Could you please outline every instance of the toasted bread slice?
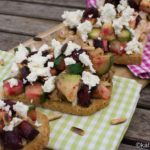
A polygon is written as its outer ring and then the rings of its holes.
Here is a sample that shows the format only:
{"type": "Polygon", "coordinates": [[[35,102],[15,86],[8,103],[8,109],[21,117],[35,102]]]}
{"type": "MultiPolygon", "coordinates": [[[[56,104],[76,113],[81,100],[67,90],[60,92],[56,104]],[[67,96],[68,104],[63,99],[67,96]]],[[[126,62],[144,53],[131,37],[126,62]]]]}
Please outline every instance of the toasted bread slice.
{"type": "Polygon", "coordinates": [[[148,13],[150,13],[150,1],[148,0],[141,0],[140,6],[140,10],[142,10],[148,13]]]}
{"type": "MultiPolygon", "coordinates": [[[[39,132],[38,136],[32,141],[25,145],[23,149],[21,150],[43,150],[43,148],[47,146],[49,139],[49,122],[47,117],[42,113],[38,110],[36,110],[37,112],[37,120],[40,124],[41,122],[41,126],[40,126],[37,128],[39,132]]],[[[0,146],[0,150],[4,150],[6,148],[1,147],[1,144],[0,146]]]]}
{"type": "MultiPolygon", "coordinates": [[[[93,114],[99,110],[100,110],[105,107],[109,104],[109,100],[99,99],[92,99],[92,104],[88,107],[82,107],[78,105],[74,106],[70,103],[66,101],[64,101],[58,100],[57,96],[53,95],[52,97],[47,100],[47,101],[42,104],[38,103],[33,101],[32,104],[35,104],[37,106],[41,106],[45,108],[66,113],[82,116],[87,116],[93,114]]],[[[5,96],[5,99],[18,100],[26,104],[31,104],[31,102],[25,98],[25,94],[24,93],[17,96],[8,96],[4,95],[4,93],[2,90],[2,94],[4,98],[5,96]]],[[[112,83],[111,86],[110,85],[109,89],[112,93],[112,83]]]]}

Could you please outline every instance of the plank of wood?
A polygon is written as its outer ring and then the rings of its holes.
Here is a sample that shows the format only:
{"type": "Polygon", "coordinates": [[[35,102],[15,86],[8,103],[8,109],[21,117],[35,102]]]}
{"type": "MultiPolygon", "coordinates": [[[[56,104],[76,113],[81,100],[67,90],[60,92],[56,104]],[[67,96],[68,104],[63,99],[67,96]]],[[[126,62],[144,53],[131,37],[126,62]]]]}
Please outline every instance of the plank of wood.
{"type": "Polygon", "coordinates": [[[125,144],[120,144],[119,148],[117,149],[120,150],[136,150],[138,149],[134,146],[125,144]]]}
{"type": "Polygon", "coordinates": [[[20,43],[25,41],[26,40],[30,38],[29,36],[20,35],[8,33],[0,32],[0,50],[7,50],[13,47],[14,47],[20,43]]]}
{"type": "Polygon", "coordinates": [[[13,1],[25,2],[34,3],[44,4],[48,5],[46,4],[52,5],[63,6],[68,7],[81,8],[85,8],[86,6],[86,0],[10,0],[13,1]]]}
{"type": "Polygon", "coordinates": [[[20,2],[10,1],[1,1],[0,4],[0,14],[4,14],[20,16],[36,18],[49,19],[53,20],[62,21],[61,16],[63,13],[63,12],[67,10],[70,11],[77,10],[74,8],[67,8],[62,6],[62,7],[48,5],[36,4],[20,2]]]}
{"type": "Polygon", "coordinates": [[[134,76],[129,70],[127,67],[123,66],[121,66],[115,65],[114,68],[115,72],[116,73],[114,74],[119,76],[128,78],[136,80],[138,83],[142,84],[142,88],[146,87],[150,82],[150,80],[144,80],[134,76]]]}
{"type": "Polygon", "coordinates": [[[60,22],[49,20],[38,19],[32,18],[22,17],[6,15],[0,14],[0,31],[15,33],[20,34],[33,36],[50,28],[53,27],[59,23],[60,22]]]}
{"type": "Polygon", "coordinates": [[[138,104],[139,107],[141,107],[145,108],[150,109],[150,84],[144,88],[141,92],[140,97],[138,104]]]}
{"type": "Polygon", "coordinates": [[[149,110],[141,109],[137,108],[134,114],[131,122],[126,134],[125,133],[125,138],[128,139],[133,140],[139,142],[145,141],[150,142],[150,112],[149,110]]]}

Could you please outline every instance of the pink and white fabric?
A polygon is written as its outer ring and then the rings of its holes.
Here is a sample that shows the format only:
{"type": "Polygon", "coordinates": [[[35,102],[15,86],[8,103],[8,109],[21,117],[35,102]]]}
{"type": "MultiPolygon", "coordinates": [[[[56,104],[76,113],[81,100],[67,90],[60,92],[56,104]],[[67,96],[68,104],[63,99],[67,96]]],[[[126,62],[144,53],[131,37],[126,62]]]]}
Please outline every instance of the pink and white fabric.
{"type": "Polygon", "coordinates": [[[128,65],[129,70],[136,76],[143,79],[150,79],[150,33],[148,36],[148,39],[145,47],[143,52],[143,56],[141,65],[128,65]]]}
{"type": "Polygon", "coordinates": [[[87,8],[92,7],[96,7],[96,0],[86,0],[86,4],[87,8]]]}

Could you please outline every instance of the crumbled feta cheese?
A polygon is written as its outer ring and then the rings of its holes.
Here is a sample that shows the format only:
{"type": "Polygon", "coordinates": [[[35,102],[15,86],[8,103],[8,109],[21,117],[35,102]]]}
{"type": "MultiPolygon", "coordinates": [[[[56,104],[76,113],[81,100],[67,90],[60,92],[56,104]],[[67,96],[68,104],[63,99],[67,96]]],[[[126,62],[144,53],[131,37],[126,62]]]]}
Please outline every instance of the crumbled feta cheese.
{"type": "Polygon", "coordinates": [[[81,48],[81,46],[77,44],[72,42],[73,41],[69,41],[66,49],[64,53],[66,57],[67,56],[71,55],[71,53],[75,50],[80,50],[81,48]]]}
{"type": "Polygon", "coordinates": [[[85,71],[83,71],[82,76],[83,83],[89,86],[89,90],[90,89],[93,87],[94,87],[100,83],[100,80],[98,76],[97,75],[93,75],[92,73],[85,71]]]}
{"type": "Polygon", "coordinates": [[[91,72],[95,73],[96,72],[94,68],[93,69],[93,65],[88,55],[84,52],[79,55],[79,59],[85,66],[89,66],[89,67],[91,71],[91,72]]]}
{"type": "Polygon", "coordinates": [[[37,74],[33,72],[32,72],[25,78],[31,83],[37,80],[37,74]]]}
{"type": "Polygon", "coordinates": [[[3,129],[5,131],[12,131],[14,128],[15,127],[21,123],[22,121],[22,119],[15,117],[14,117],[9,124],[10,125],[6,125],[3,129]]]}
{"type": "Polygon", "coordinates": [[[104,23],[107,23],[105,22],[110,23],[116,18],[116,11],[114,5],[113,5],[109,3],[108,3],[103,6],[105,7],[102,7],[101,14],[101,18],[104,23]]]}
{"type": "Polygon", "coordinates": [[[26,84],[27,82],[27,80],[23,79],[23,84],[26,84]]]}
{"type": "Polygon", "coordinates": [[[42,85],[42,88],[44,92],[48,92],[49,93],[53,91],[55,87],[55,80],[56,76],[53,76],[49,77],[47,81],[46,80],[43,87],[42,85]]]}
{"type": "Polygon", "coordinates": [[[6,104],[4,101],[0,100],[0,109],[2,109],[6,104]]]}
{"type": "Polygon", "coordinates": [[[43,125],[36,120],[34,124],[36,127],[41,127],[39,126],[43,125]]]}
{"type": "Polygon", "coordinates": [[[49,68],[53,68],[54,66],[54,62],[48,62],[48,66],[49,68]]]}
{"type": "Polygon", "coordinates": [[[141,48],[142,50],[142,44],[139,42],[138,41],[136,38],[133,38],[132,41],[128,42],[126,47],[125,50],[127,54],[132,54],[133,52],[137,53],[140,52],[141,48]]]}
{"type": "Polygon", "coordinates": [[[66,67],[68,65],[75,64],[77,62],[73,59],[74,58],[68,57],[64,59],[66,67]]]}
{"type": "Polygon", "coordinates": [[[5,106],[1,109],[7,112],[9,112],[10,108],[10,106],[8,105],[6,106],[5,106]]]}
{"type": "Polygon", "coordinates": [[[80,34],[83,41],[86,41],[88,37],[88,33],[92,30],[92,25],[90,21],[86,20],[85,22],[79,24],[78,28],[77,26],[78,31],[80,34]]]}
{"type": "MultiPolygon", "coordinates": [[[[44,56],[42,56],[42,53],[38,52],[40,53],[37,53],[29,57],[28,60],[29,64],[28,62],[28,68],[29,68],[31,73],[25,78],[31,83],[37,80],[38,76],[45,76],[43,77],[47,76],[47,77],[51,76],[50,73],[50,69],[49,65],[48,67],[45,67],[45,63],[54,56],[50,55],[44,56]]],[[[46,44],[45,47],[46,49],[46,44]]]]}
{"type": "Polygon", "coordinates": [[[13,77],[17,76],[19,72],[19,68],[17,64],[15,63],[13,63],[11,69],[10,73],[11,77],[13,77]]]}
{"type": "Polygon", "coordinates": [[[10,78],[12,79],[7,80],[11,88],[18,85],[18,80],[14,78],[10,78]]]}
{"type": "Polygon", "coordinates": [[[17,112],[17,114],[21,116],[26,118],[27,117],[27,113],[29,109],[29,107],[21,102],[17,102],[14,106],[13,104],[13,110],[17,112]]]}
{"type": "Polygon", "coordinates": [[[30,66],[35,67],[43,67],[46,62],[48,59],[47,57],[40,55],[42,54],[36,53],[38,54],[35,54],[28,58],[29,64],[28,62],[28,67],[32,67],[30,66]]]}
{"type": "Polygon", "coordinates": [[[116,35],[120,34],[120,33],[123,28],[122,19],[120,18],[116,19],[113,20],[113,25],[115,32],[115,34],[118,34],[116,35]]]}
{"type": "Polygon", "coordinates": [[[27,55],[29,54],[28,49],[27,51],[26,47],[23,47],[25,46],[21,44],[18,46],[18,50],[15,54],[15,59],[16,63],[20,63],[24,60],[27,59],[27,55]]]}
{"type": "Polygon", "coordinates": [[[117,10],[119,13],[126,9],[128,5],[127,0],[121,0],[119,5],[117,6],[117,10]]]}
{"type": "Polygon", "coordinates": [[[65,19],[64,23],[65,25],[70,27],[71,28],[77,27],[80,23],[81,17],[82,19],[83,11],[79,10],[76,11],[72,11],[72,12],[67,11],[66,10],[62,16],[63,19],[65,19]]]}
{"type": "MultiPolygon", "coordinates": [[[[129,21],[133,20],[135,17],[133,16],[134,10],[133,8],[132,10],[132,8],[128,6],[126,8],[126,4],[124,4],[124,8],[122,8],[122,15],[118,18],[113,20],[113,25],[115,32],[117,35],[120,34],[120,33],[124,26],[128,28],[129,28],[129,21]]],[[[120,6],[122,6],[121,4],[120,6]]]]}
{"type": "Polygon", "coordinates": [[[102,19],[101,18],[97,18],[97,21],[95,25],[97,27],[101,27],[102,25],[102,19]]]}
{"type": "Polygon", "coordinates": [[[62,46],[60,42],[54,39],[51,41],[51,45],[54,50],[54,57],[57,58],[61,53],[61,48],[62,46]]]}

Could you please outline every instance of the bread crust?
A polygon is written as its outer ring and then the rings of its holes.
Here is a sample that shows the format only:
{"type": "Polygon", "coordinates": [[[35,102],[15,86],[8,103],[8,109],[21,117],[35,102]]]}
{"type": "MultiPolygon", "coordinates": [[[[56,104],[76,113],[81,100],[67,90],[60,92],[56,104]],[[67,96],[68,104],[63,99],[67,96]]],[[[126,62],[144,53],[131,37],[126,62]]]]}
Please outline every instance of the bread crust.
{"type": "MultiPolygon", "coordinates": [[[[36,110],[37,112],[37,121],[42,124],[41,126],[37,128],[39,132],[39,133],[36,138],[24,146],[22,150],[43,150],[43,148],[47,146],[49,139],[49,133],[50,131],[49,126],[49,122],[47,117],[45,116],[47,115],[45,115],[38,110],[36,110]]],[[[0,146],[0,150],[4,150],[5,149],[0,146]]]]}
{"type": "MultiPolygon", "coordinates": [[[[72,115],[86,116],[91,115],[107,106],[108,105],[110,100],[98,99],[92,99],[92,104],[88,107],[83,107],[78,105],[74,106],[70,103],[66,101],[53,100],[49,99],[47,101],[42,104],[41,103],[37,104],[39,103],[33,101],[32,104],[36,104],[34,105],[39,106],[56,111],[59,111],[65,113],[74,114],[72,115]]],[[[31,102],[25,98],[25,94],[24,93],[17,96],[5,96],[3,92],[1,93],[3,93],[3,97],[6,99],[17,100],[22,101],[22,102],[27,104],[31,104],[31,102]]],[[[111,86],[110,85],[109,89],[112,93],[112,83],[111,86]]]]}
{"type": "Polygon", "coordinates": [[[114,54],[114,62],[115,64],[126,65],[130,65],[128,64],[132,65],[134,64],[135,65],[140,65],[142,61],[142,54],[140,53],[136,53],[129,55],[125,54],[121,55],[114,54]]]}

